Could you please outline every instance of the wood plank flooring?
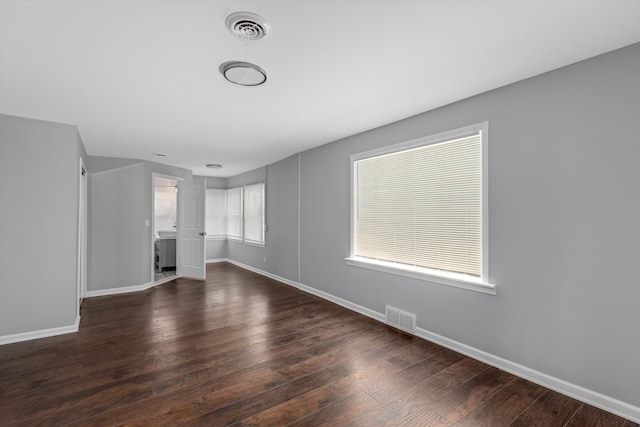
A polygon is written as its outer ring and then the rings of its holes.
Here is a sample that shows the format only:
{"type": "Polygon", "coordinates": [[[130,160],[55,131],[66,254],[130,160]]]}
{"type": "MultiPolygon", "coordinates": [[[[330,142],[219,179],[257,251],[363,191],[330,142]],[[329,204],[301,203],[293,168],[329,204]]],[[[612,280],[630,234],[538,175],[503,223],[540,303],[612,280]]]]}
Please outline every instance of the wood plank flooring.
{"type": "Polygon", "coordinates": [[[628,427],[637,425],[452,351],[402,332],[296,289],[226,263],[208,265],[206,283],[180,279],[143,292],[87,299],[83,304],[79,333],[0,346],[0,426],[161,426],[325,426],[605,426],[628,427]]]}

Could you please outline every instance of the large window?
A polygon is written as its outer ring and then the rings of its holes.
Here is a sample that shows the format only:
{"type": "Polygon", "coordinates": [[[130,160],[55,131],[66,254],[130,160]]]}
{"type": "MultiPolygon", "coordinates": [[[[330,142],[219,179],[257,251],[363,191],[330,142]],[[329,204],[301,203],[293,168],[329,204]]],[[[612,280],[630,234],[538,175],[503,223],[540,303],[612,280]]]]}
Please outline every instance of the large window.
{"type": "Polygon", "coordinates": [[[495,294],[495,287],[487,283],[486,260],[486,145],[487,127],[486,123],[352,156],[352,170],[353,182],[351,254],[347,261],[351,264],[495,294]]]}

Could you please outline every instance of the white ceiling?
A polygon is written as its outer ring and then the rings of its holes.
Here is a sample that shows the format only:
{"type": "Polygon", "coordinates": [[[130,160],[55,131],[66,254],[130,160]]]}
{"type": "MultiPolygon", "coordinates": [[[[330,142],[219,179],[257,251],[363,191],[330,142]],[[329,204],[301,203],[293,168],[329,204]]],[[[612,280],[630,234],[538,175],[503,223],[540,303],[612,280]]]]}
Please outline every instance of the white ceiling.
{"type": "Polygon", "coordinates": [[[89,155],[145,159],[192,169],[196,175],[230,176],[268,164],[303,150],[370,129],[593,56],[640,41],[640,1],[462,0],[421,1],[401,0],[261,0],[257,1],[151,0],[72,0],[20,1],[0,0],[0,113],[76,124],[89,155]],[[248,46],[228,33],[224,21],[229,14],[244,9],[264,16],[272,25],[272,34],[265,40],[248,46]],[[219,64],[232,60],[253,61],[268,72],[268,83],[259,87],[240,87],[227,82],[218,71],[219,64]],[[223,169],[205,169],[205,163],[222,163],[223,169]],[[168,154],[163,158],[151,156],[156,152],[168,154]]]}

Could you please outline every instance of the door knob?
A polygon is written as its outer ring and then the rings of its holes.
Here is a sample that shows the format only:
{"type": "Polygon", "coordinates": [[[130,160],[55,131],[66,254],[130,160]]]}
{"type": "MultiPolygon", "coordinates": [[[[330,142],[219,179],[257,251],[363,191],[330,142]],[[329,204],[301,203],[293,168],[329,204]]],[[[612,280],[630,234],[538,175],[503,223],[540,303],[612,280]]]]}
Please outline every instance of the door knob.
{"type": "Polygon", "coordinates": [[[199,232],[199,235],[204,236],[208,233],[205,232],[199,232]]]}

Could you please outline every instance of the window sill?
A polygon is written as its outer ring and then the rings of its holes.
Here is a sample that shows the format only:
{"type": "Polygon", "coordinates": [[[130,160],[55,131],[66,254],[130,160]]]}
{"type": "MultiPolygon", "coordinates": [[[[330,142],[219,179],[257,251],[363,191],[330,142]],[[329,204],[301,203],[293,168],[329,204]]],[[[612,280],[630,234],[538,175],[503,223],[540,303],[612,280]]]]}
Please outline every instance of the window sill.
{"type": "Polygon", "coordinates": [[[476,279],[462,274],[449,273],[417,267],[407,266],[400,266],[397,264],[388,262],[371,260],[358,257],[348,257],[344,259],[348,265],[412,278],[473,291],[493,295],[497,295],[497,290],[496,285],[485,282],[480,279],[476,279]]]}
{"type": "Polygon", "coordinates": [[[245,240],[241,238],[231,237],[227,237],[226,241],[227,240],[230,242],[234,242],[240,244],[244,244],[252,246],[262,247],[266,247],[266,244],[263,242],[258,242],[249,240],[245,240]]]}
{"type": "Polygon", "coordinates": [[[211,235],[213,236],[206,236],[205,240],[206,239],[208,241],[222,241],[227,240],[227,237],[225,236],[217,236],[211,235]]]}

